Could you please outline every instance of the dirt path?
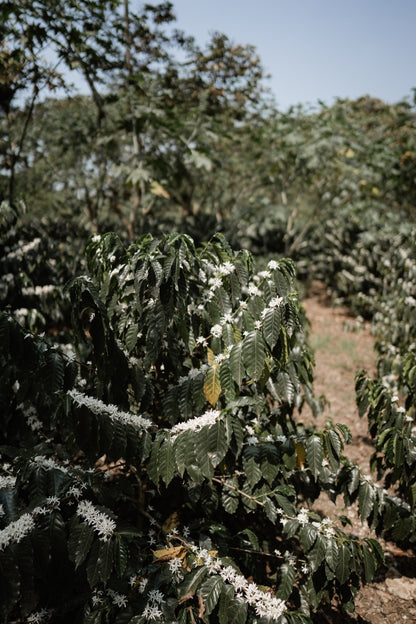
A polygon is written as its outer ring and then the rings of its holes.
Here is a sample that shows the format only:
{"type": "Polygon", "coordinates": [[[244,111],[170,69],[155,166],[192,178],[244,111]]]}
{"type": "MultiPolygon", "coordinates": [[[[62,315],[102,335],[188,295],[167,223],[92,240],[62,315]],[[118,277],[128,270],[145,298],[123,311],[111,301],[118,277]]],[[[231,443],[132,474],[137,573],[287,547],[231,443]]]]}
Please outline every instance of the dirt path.
{"type": "MultiPolygon", "coordinates": [[[[316,364],[314,385],[316,395],[324,394],[329,403],[324,413],[317,420],[318,426],[323,426],[328,418],[347,425],[352,432],[352,444],[346,447],[345,454],[353,461],[358,463],[365,473],[369,473],[369,458],[372,451],[371,441],[368,435],[366,419],[359,419],[355,402],[354,381],[355,373],[363,368],[371,375],[375,370],[374,341],[369,324],[357,323],[344,308],[331,306],[323,285],[314,283],[303,303],[311,327],[310,340],[315,353],[316,364]]],[[[416,624],[416,557],[410,552],[402,551],[391,544],[382,543],[386,554],[387,570],[380,580],[363,588],[356,603],[356,612],[353,617],[330,610],[320,613],[316,623],[398,624],[402,622],[416,624]]],[[[317,507],[325,514],[333,518],[342,513],[349,516],[353,523],[354,535],[375,537],[366,526],[361,525],[355,508],[343,509],[342,503],[335,505],[322,496],[317,502],[317,507]]]]}

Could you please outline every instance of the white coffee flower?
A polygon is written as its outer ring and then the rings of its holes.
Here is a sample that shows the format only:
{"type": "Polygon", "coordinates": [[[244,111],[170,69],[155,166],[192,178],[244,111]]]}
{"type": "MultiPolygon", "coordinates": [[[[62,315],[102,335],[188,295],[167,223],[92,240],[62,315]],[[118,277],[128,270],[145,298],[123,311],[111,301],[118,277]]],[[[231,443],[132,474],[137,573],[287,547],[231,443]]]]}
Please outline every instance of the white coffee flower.
{"type": "Polygon", "coordinates": [[[216,325],[212,326],[210,332],[212,335],[213,336],[218,338],[222,336],[222,326],[219,324],[214,324],[216,325]]]}

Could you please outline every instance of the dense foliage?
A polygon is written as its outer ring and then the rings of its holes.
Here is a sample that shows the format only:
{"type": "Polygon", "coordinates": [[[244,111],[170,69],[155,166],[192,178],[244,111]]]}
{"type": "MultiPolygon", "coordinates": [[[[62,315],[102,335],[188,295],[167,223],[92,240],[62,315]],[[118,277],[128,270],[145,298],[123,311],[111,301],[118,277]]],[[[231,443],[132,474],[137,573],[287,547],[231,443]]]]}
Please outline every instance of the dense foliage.
{"type": "Polygon", "coordinates": [[[315,512],[312,504],[322,492],[347,507],[357,501],[360,518],[385,538],[414,549],[416,538],[416,264],[414,230],[416,156],[414,107],[407,100],[391,106],[370,98],[279,112],[263,88],[261,65],[253,47],[237,45],[216,32],[204,50],[173,26],[173,8],[169,1],[133,12],[128,2],[22,0],[1,3],[0,84],[0,276],[0,615],[3,622],[179,623],[311,622],[323,604],[334,603],[351,612],[358,589],[383,566],[383,552],[376,539],[356,539],[344,515],[334,522],[315,512]],[[323,429],[303,424],[303,409],[321,412],[324,401],[313,394],[313,359],[299,293],[314,279],[323,280],[331,294],[374,325],[378,362],[375,379],[360,370],[356,378],[357,402],[375,445],[370,464],[374,480],[345,457],[351,435],[345,424],[328,422],[323,429]],[[61,67],[82,73],[90,95],[73,95],[61,67]],[[65,97],[40,97],[43,91],[65,86],[65,97]],[[54,67],[42,60],[45,46],[57,58],[54,67]]]}

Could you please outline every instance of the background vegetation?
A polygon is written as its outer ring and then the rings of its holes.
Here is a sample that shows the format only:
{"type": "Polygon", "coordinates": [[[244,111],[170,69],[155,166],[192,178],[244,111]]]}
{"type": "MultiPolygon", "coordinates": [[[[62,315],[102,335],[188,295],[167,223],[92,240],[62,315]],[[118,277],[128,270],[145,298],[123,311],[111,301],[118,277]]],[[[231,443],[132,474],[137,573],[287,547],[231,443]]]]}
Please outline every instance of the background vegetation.
{"type": "Polygon", "coordinates": [[[217,32],[204,50],[191,37],[175,30],[172,4],[145,5],[138,14],[125,2],[21,0],[1,4],[0,93],[0,301],[0,454],[0,610],[3,622],[249,622],[310,622],[322,603],[333,601],[352,611],[356,593],[384,562],[378,541],[355,539],[344,516],[337,525],[309,509],[321,491],[350,505],[358,499],[360,516],[382,537],[414,549],[416,538],[416,453],[415,406],[416,378],[416,268],[414,226],[416,190],[416,116],[411,99],[392,105],[368,97],[279,112],[265,88],[260,61],[252,47],[238,45],[217,32]],[[356,313],[372,321],[377,340],[378,374],[373,380],[362,370],[356,376],[357,403],[374,441],[371,479],[342,454],[351,437],[346,425],[330,423],[322,430],[302,424],[302,407],[308,403],[315,413],[323,408],[313,391],[313,362],[298,293],[319,278],[356,313]],[[83,75],[90,94],[74,94],[67,80],[69,68],[83,75]]]}

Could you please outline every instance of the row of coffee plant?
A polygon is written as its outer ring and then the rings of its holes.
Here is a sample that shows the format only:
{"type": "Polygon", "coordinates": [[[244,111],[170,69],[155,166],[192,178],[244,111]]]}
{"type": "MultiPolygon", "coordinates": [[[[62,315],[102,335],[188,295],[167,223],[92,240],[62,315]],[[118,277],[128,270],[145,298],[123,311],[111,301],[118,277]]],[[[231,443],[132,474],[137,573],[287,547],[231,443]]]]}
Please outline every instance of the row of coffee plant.
{"type": "MultiPolygon", "coordinates": [[[[309,622],[322,604],[334,600],[350,611],[362,582],[371,581],[384,556],[377,540],[358,539],[309,508],[323,490],[333,498],[342,493],[347,503],[358,498],[362,520],[373,518],[376,497],[379,515],[389,512],[395,527],[401,525],[401,502],[375,485],[342,455],[351,434],[342,423],[319,429],[302,426],[301,407],[307,403],[315,413],[322,408],[313,393],[313,359],[305,339],[304,322],[291,259],[273,259],[259,272],[248,251],[233,251],[221,236],[198,248],[187,235],[144,236],[128,247],[114,234],[92,235],[86,249],[87,274],[75,276],[63,290],[57,275],[48,276],[64,304],[66,325],[40,334],[22,316],[20,299],[5,298],[6,306],[0,317],[1,412],[0,536],[1,616],[3,622],[219,622],[309,622]]],[[[23,237],[12,252],[23,259],[12,276],[28,275],[33,289],[42,286],[34,278],[48,263],[44,256],[23,253],[28,241],[23,237]]],[[[2,241],[11,241],[16,224],[5,206],[2,241]]]]}
{"type": "Polygon", "coordinates": [[[338,217],[330,220],[311,236],[309,246],[299,264],[303,272],[318,277],[326,283],[332,295],[347,304],[355,314],[371,321],[376,340],[377,374],[372,380],[365,371],[357,371],[356,382],[357,400],[360,416],[367,415],[370,434],[374,442],[374,451],[369,464],[378,481],[383,480],[384,488],[395,495],[396,506],[385,505],[385,495],[377,488],[369,488],[367,506],[369,524],[385,537],[414,547],[416,540],[416,424],[415,419],[416,361],[416,245],[413,222],[398,219],[393,213],[383,214],[369,211],[358,219],[344,211],[338,217]],[[309,253],[309,261],[304,260],[309,253]]]}

